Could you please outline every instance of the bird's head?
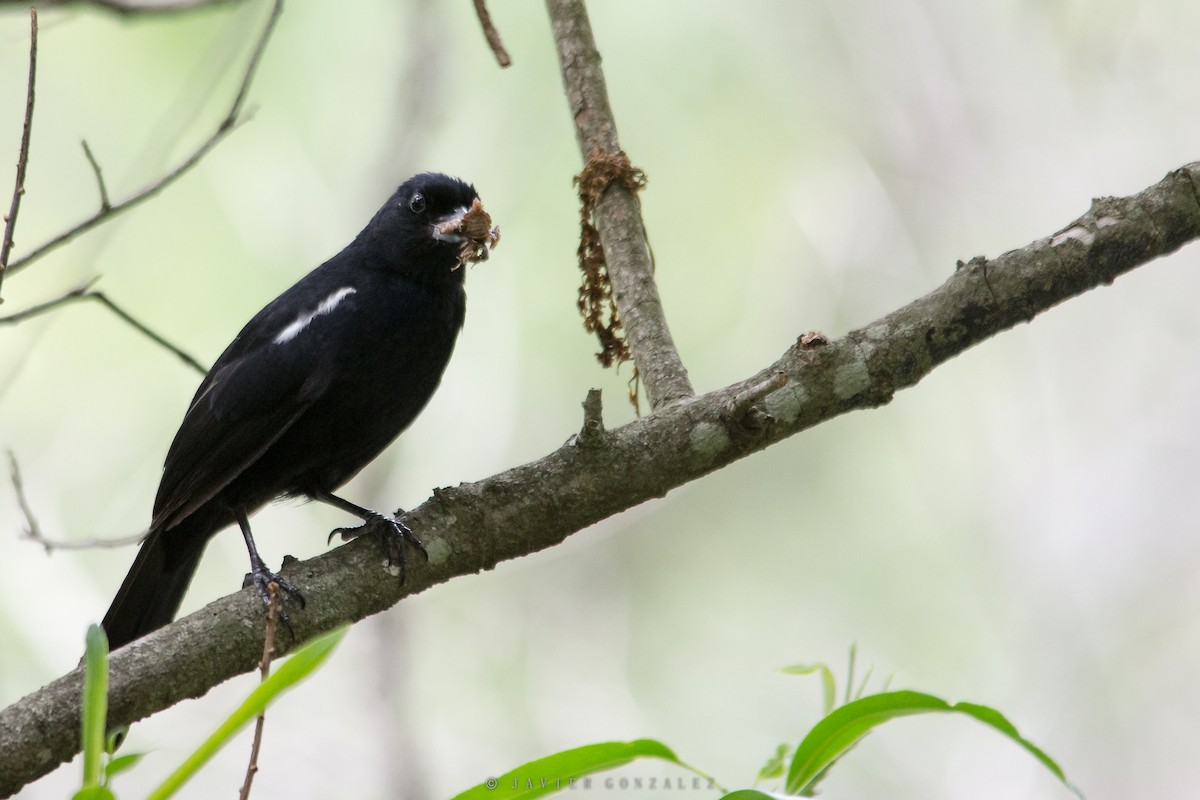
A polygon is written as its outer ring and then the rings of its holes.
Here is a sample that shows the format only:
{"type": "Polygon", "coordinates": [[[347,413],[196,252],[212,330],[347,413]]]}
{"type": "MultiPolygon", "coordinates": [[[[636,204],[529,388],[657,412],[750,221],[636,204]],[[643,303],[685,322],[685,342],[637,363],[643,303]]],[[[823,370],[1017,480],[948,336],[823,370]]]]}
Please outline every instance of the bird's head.
{"type": "Polygon", "coordinates": [[[461,278],[463,265],[488,259],[489,251],[499,242],[499,229],[493,225],[473,186],[461,180],[438,173],[421,173],[404,182],[362,233],[371,240],[377,252],[389,254],[385,268],[401,270],[415,279],[437,281],[461,278]]]}

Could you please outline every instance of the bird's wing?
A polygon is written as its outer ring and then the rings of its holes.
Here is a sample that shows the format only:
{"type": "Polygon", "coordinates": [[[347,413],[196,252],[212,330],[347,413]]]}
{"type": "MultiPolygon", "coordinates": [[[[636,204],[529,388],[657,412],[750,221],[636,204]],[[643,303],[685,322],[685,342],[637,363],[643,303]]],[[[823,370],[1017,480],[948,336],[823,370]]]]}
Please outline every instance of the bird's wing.
{"type": "Polygon", "coordinates": [[[314,286],[322,277],[315,271],[260,311],[244,328],[224,352],[200,386],[169,449],[153,512],[152,529],[173,526],[212,498],[264,454],[327,388],[329,351],[295,346],[291,339],[320,314],[303,303],[314,295],[325,297],[324,290],[314,286]]]}
{"type": "Polygon", "coordinates": [[[152,529],[171,527],[210,500],[251,465],[288,430],[312,403],[320,391],[313,391],[311,374],[306,375],[292,359],[265,361],[263,349],[256,349],[212,370],[189,409],[169,449],[154,507],[152,529]]]}
{"type": "Polygon", "coordinates": [[[330,279],[337,285],[337,272],[330,269],[337,257],[308,275],[258,312],[243,328],[218,359],[195,393],[166,458],[152,517],[152,529],[171,527],[207,502],[262,456],[327,388],[330,353],[326,349],[289,346],[296,334],[322,315],[326,309],[312,303],[328,300],[330,279]]]}

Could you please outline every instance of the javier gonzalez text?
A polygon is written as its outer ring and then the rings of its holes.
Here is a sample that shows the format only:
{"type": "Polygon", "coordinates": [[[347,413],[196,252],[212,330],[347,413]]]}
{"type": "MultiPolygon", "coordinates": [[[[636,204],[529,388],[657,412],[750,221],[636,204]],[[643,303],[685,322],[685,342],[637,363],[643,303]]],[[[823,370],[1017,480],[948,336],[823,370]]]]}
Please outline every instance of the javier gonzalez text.
{"type": "Polygon", "coordinates": [[[497,778],[488,778],[484,785],[489,789],[524,790],[533,789],[608,790],[613,791],[636,790],[717,790],[714,779],[700,776],[662,777],[595,777],[589,776],[578,778],[571,777],[563,778],[515,776],[505,779],[504,786],[497,778]]]}

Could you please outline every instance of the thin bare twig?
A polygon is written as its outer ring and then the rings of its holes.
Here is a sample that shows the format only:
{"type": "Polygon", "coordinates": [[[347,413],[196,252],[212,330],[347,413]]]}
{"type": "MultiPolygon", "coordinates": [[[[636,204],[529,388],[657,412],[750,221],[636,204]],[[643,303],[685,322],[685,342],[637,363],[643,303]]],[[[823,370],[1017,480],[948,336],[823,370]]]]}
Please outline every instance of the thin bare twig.
{"type": "Polygon", "coordinates": [[[81,144],[86,158],[91,166],[97,183],[101,202],[101,211],[111,210],[112,206],[103,177],[101,168],[98,163],[86,140],[81,140],[81,144]]]}
{"type": "Polygon", "coordinates": [[[271,11],[248,62],[237,93],[226,115],[220,122],[214,132],[176,167],[124,200],[105,207],[102,200],[102,207],[90,217],[54,237],[10,265],[8,271],[14,274],[23,269],[34,261],[82,234],[153,197],[172,184],[197,164],[239,124],[246,118],[242,116],[243,106],[256,69],[282,10],[284,0],[275,0],[271,11]]]}
{"type": "Polygon", "coordinates": [[[28,162],[28,155],[35,96],[36,63],[37,55],[37,8],[30,8],[30,47],[29,70],[24,120],[18,158],[14,190],[9,212],[6,217],[2,243],[0,243],[0,284],[8,268],[9,258],[14,241],[14,230],[21,199],[25,191],[25,178],[28,162]]]}
{"type": "Polygon", "coordinates": [[[120,318],[157,344],[173,353],[186,364],[203,376],[207,374],[207,368],[194,358],[158,334],[136,319],[101,292],[92,291],[85,294],[84,299],[93,299],[99,302],[120,318]]]}
{"type": "Polygon", "coordinates": [[[503,68],[510,66],[512,62],[511,58],[501,40],[499,34],[492,21],[486,5],[486,0],[474,0],[475,9],[486,38],[499,64],[503,68]]]}
{"type": "Polygon", "coordinates": [[[48,555],[55,550],[88,549],[125,546],[139,543],[146,534],[112,539],[90,539],[63,541],[51,540],[44,535],[34,515],[30,504],[25,494],[22,476],[15,454],[10,449],[8,453],[11,481],[19,508],[25,520],[25,526],[21,537],[42,545],[48,555]]]}
{"type": "Polygon", "coordinates": [[[18,463],[14,452],[10,449],[8,453],[11,481],[16,497],[18,505],[25,520],[25,528],[22,535],[26,538],[41,542],[45,541],[38,523],[24,492],[23,482],[18,463]]]}
{"type": "Polygon", "coordinates": [[[239,116],[253,78],[273,30],[283,9],[283,0],[274,0],[271,11],[249,60],[238,92],[226,117],[218,128],[218,132],[231,128],[236,123],[239,116]]]}
{"type": "MultiPolygon", "coordinates": [[[[272,580],[267,586],[269,597],[268,609],[264,633],[264,647],[262,657],[258,665],[262,682],[266,682],[269,676],[271,662],[275,653],[275,638],[282,608],[279,593],[279,585],[272,580]]],[[[265,709],[259,714],[256,720],[249,762],[244,781],[239,793],[239,800],[248,800],[253,779],[258,770],[257,760],[259,755],[265,718],[265,709]]]]}
{"type": "Polygon", "coordinates": [[[64,305],[79,301],[93,300],[99,303],[125,322],[160,346],[171,352],[186,364],[202,375],[207,374],[207,368],[196,359],[131,315],[102,292],[91,290],[99,276],[57,298],[31,307],[8,316],[0,317],[0,325],[18,323],[48,312],[64,305]]]}
{"type": "MultiPolygon", "coordinates": [[[[48,0],[42,5],[52,7],[57,7],[89,5],[124,16],[165,12],[186,12],[236,2],[244,2],[244,0],[48,0]]],[[[28,5],[31,0],[0,0],[0,6],[21,5],[28,5]]]]}

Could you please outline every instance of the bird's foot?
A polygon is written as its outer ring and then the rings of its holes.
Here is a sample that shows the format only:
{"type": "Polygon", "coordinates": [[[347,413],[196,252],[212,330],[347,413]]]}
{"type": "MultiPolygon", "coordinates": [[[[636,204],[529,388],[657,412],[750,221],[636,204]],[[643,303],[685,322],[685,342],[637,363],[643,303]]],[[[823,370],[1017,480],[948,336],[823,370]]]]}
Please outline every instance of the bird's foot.
{"type": "Polygon", "coordinates": [[[406,540],[422,553],[428,562],[429,555],[424,545],[408,525],[399,519],[374,512],[369,512],[362,526],[338,528],[329,533],[329,543],[338,534],[344,542],[366,535],[373,535],[381,541],[387,555],[387,565],[396,570],[402,584],[405,576],[406,554],[404,544],[406,540]]]}
{"type": "MultiPolygon", "coordinates": [[[[253,585],[259,593],[265,608],[269,611],[272,603],[272,594],[270,590],[270,584],[274,583],[283,594],[299,603],[301,610],[305,607],[306,603],[302,594],[296,585],[279,574],[271,571],[261,559],[252,560],[252,570],[244,579],[243,588],[253,585]]],[[[287,612],[286,605],[281,603],[279,609],[279,619],[294,637],[287,612]]]]}

